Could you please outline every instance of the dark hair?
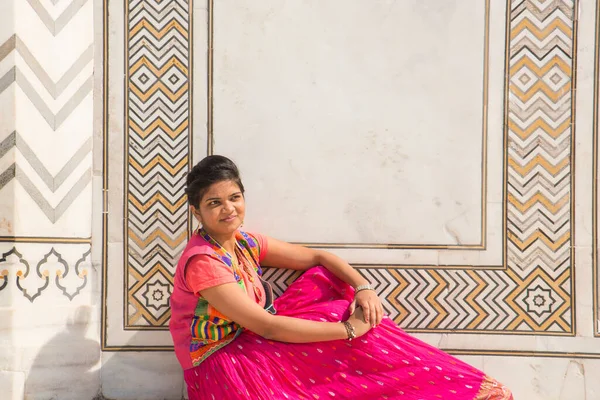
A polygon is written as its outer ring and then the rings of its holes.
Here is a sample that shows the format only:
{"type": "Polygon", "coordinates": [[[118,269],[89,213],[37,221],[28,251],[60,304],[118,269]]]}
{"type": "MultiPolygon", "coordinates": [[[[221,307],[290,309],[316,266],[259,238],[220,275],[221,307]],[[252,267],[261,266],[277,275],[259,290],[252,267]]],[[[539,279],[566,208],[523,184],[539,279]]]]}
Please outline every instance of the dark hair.
{"type": "Polygon", "coordinates": [[[198,207],[200,201],[205,193],[212,184],[223,181],[232,181],[237,184],[243,194],[244,192],[244,187],[241,181],[239,171],[235,163],[226,157],[218,155],[212,155],[206,157],[194,166],[188,174],[186,178],[186,187],[185,192],[187,196],[188,204],[198,207]]]}

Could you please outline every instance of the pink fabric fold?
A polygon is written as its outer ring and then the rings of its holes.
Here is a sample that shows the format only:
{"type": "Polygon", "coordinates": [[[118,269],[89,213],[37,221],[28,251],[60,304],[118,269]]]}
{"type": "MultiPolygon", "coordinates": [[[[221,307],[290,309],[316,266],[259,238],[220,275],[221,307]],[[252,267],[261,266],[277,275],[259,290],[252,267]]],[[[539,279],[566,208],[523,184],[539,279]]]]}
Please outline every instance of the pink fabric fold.
{"type": "MultiPolygon", "coordinates": [[[[292,344],[266,340],[246,330],[232,343],[218,351],[197,367],[184,371],[190,400],[210,399],[376,399],[431,400],[435,399],[478,400],[509,400],[513,397],[507,388],[475,368],[407,334],[393,323],[388,317],[380,325],[362,337],[349,342],[345,340],[303,344],[292,344]]],[[[321,266],[309,270],[291,285],[275,302],[278,314],[311,320],[337,322],[348,318],[348,307],[353,296],[353,289],[321,266]]]]}

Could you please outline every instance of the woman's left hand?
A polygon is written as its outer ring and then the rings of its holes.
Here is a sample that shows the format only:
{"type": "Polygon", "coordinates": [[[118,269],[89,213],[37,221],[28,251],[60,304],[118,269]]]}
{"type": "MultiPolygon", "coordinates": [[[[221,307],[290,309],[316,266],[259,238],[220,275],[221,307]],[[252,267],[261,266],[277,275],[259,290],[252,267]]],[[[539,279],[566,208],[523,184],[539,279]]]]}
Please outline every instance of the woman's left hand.
{"type": "Polygon", "coordinates": [[[355,294],[354,301],[350,304],[349,309],[350,314],[353,314],[357,306],[362,308],[366,322],[370,324],[374,327],[380,324],[384,314],[381,302],[374,290],[362,290],[355,294]]]}

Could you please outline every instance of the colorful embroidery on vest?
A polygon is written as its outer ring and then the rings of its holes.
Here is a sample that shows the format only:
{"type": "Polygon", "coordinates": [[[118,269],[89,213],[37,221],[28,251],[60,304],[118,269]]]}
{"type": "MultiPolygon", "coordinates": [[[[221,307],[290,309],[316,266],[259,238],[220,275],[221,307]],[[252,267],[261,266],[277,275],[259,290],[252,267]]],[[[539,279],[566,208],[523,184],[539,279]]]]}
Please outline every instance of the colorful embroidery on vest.
{"type": "Polygon", "coordinates": [[[237,239],[238,243],[241,243],[242,247],[242,251],[246,250],[248,256],[250,256],[258,276],[262,276],[262,270],[259,263],[259,257],[260,249],[258,244],[255,239],[243,231],[239,231],[240,237],[238,235],[237,239]]]}
{"type": "MultiPolygon", "coordinates": [[[[193,366],[197,366],[209,356],[219,349],[232,342],[243,330],[241,326],[230,320],[214,308],[203,298],[199,298],[190,327],[191,333],[190,354],[193,366]]],[[[238,284],[245,290],[245,284],[237,269],[230,254],[204,230],[200,228],[199,235],[205,239],[214,252],[212,256],[218,259],[230,267],[238,284]]],[[[258,263],[260,250],[257,241],[244,232],[237,232],[236,237],[241,251],[253,265],[258,275],[262,275],[262,271],[258,263]]]]}
{"type": "MultiPolygon", "coordinates": [[[[246,233],[239,230],[236,234],[236,240],[240,246],[241,250],[248,259],[253,261],[253,265],[255,270],[259,276],[262,276],[262,270],[259,264],[259,255],[260,251],[259,246],[255,239],[246,233]]],[[[230,253],[215,240],[201,227],[198,231],[199,235],[207,242],[208,242],[214,252],[214,256],[233,269],[235,280],[239,282],[241,278],[236,267],[233,262],[233,259],[230,253]]]]}
{"type": "Polygon", "coordinates": [[[228,344],[232,341],[242,332],[242,328],[234,322],[227,320],[225,316],[221,314],[209,304],[206,300],[199,298],[191,326],[191,336],[190,353],[193,365],[197,366],[209,356],[217,350],[228,344]]]}

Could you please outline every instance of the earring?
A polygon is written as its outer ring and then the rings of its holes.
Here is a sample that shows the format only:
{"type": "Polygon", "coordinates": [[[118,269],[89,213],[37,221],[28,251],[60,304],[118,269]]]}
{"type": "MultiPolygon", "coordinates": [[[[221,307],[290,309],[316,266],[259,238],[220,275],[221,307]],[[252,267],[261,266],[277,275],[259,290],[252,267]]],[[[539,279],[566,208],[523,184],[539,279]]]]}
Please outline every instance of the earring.
{"type": "Polygon", "coordinates": [[[199,213],[197,210],[193,209],[192,212],[192,213],[196,218],[199,224],[198,229],[200,229],[201,228],[203,224],[199,213]]]}

